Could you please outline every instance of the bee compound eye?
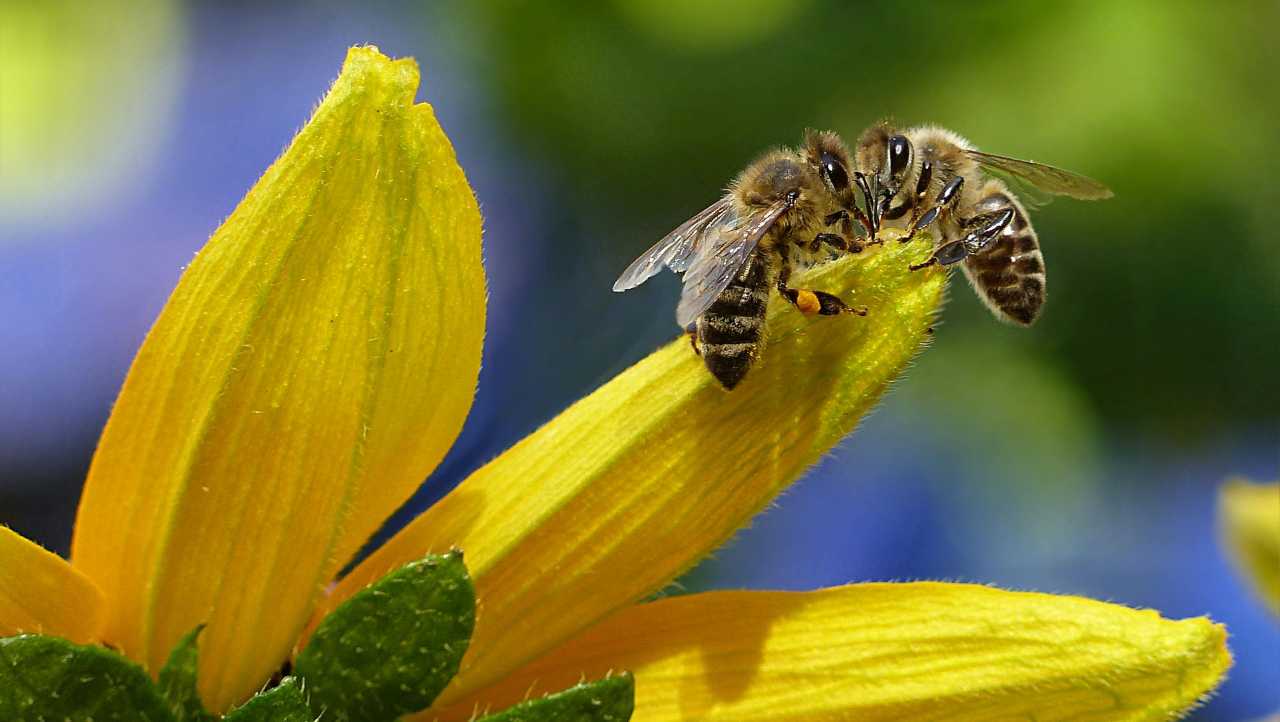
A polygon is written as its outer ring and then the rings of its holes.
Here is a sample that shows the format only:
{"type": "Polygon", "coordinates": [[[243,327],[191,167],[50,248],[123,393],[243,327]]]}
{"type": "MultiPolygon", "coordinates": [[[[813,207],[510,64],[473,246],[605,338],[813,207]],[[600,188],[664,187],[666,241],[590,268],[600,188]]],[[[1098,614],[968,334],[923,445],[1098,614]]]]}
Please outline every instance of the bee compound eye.
{"type": "Polygon", "coordinates": [[[905,171],[911,160],[912,150],[910,142],[905,136],[895,135],[889,138],[887,145],[887,156],[890,175],[894,177],[900,177],[905,171]]]}
{"type": "Polygon", "coordinates": [[[849,184],[849,177],[843,163],[832,154],[827,152],[823,152],[820,160],[821,168],[821,173],[834,189],[838,191],[848,188],[849,184]]]}

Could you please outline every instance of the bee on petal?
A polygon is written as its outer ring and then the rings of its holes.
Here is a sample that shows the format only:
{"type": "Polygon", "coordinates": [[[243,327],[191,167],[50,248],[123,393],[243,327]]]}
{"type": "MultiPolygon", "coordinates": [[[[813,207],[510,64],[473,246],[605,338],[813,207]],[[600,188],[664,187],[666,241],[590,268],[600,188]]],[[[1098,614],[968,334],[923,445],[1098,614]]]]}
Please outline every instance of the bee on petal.
{"type": "Polygon", "coordinates": [[[865,130],[857,143],[855,181],[871,200],[866,208],[873,240],[882,226],[893,224],[909,231],[902,241],[910,241],[916,232],[933,225],[938,229],[939,243],[930,259],[910,269],[959,263],[978,295],[998,318],[1023,325],[1034,323],[1043,306],[1046,294],[1044,262],[1037,235],[1031,225],[1026,208],[999,175],[1042,192],[1085,200],[1105,199],[1114,195],[1107,187],[1093,179],[1052,166],[979,151],[957,134],[931,125],[899,131],[885,122],[865,130]]]}
{"type": "Polygon", "coordinates": [[[665,267],[683,276],[683,288],[676,315],[677,323],[689,333],[695,350],[700,353],[709,371],[728,390],[740,383],[760,354],[764,341],[764,321],[772,289],[806,315],[867,314],[865,308],[851,306],[833,294],[789,286],[794,265],[810,261],[823,249],[840,253],[862,251],[866,239],[855,234],[854,220],[869,228],[864,212],[857,207],[850,176],[850,156],[844,143],[836,133],[809,131],[800,149],[779,149],[764,154],[740,173],[723,197],[676,228],[634,261],[615,282],[612,290],[621,292],[638,286],[665,267]]]}

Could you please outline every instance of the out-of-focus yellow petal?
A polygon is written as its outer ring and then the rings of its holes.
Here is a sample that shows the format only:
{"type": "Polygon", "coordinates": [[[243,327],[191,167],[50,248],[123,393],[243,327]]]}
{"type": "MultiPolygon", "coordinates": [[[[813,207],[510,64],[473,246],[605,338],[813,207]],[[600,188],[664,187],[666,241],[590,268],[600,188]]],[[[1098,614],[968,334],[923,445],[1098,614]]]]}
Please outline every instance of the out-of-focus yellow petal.
{"type": "Polygon", "coordinates": [[[1222,487],[1219,498],[1220,523],[1226,542],[1242,572],[1251,580],[1258,592],[1274,613],[1280,614],[1280,483],[1256,484],[1241,480],[1231,480],[1222,487]]]}
{"type": "Polygon", "coordinates": [[[419,76],[413,60],[391,61],[373,48],[355,48],[314,116],[192,262],[137,355],[94,458],[77,521],[72,562],[100,585],[111,602],[106,638],[156,671],[175,642],[199,623],[209,624],[201,636],[200,689],[209,708],[219,712],[258,688],[282,662],[335,571],[437,464],[461,428],[477,381],[484,321],[479,207],[429,106],[412,104],[419,76]]]}
{"type": "Polygon", "coordinates": [[[104,609],[102,593],[92,582],[59,557],[4,526],[0,526],[0,637],[24,633],[40,633],[62,637],[78,643],[87,643],[96,640],[102,628],[104,609]]]}
{"type": "Polygon", "coordinates": [[[31,234],[12,233],[15,224],[39,227],[82,222],[122,193],[137,192],[146,173],[164,152],[179,105],[177,100],[186,68],[186,4],[169,0],[99,0],[89,3],[66,0],[48,0],[40,2],[0,2],[0,225],[5,226],[0,245],[31,234]]]}
{"type": "Polygon", "coordinates": [[[422,719],[467,720],[474,709],[501,706],[613,670],[632,670],[636,681],[635,722],[677,721],[794,722],[910,720],[1067,720],[1097,722],[1168,719],[1195,704],[1221,681],[1230,663],[1224,628],[1203,618],[1170,621],[1157,614],[1076,597],[1010,592],[975,585],[917,583],[855,585],[813,592],[718,592],[673,598],[624,610],[489,689],[446,709],[422,715],[422,719]]]}
{"type": "Polygon", "coordinates": [[[585,398],[466,480],[443,500],[414,521],[345,578],[329,601],[331,606],[398,565],[432,550],[465,549],[480,608],[472,642],[459,674],[442,696],[446,702],[495,680],[621,606],[655,592],[723,542],[852,429],[920,349],[943,295],[945,271],[908,272],[907,266],[931,253],[928,241],[903,245],[891,240],[884,246],[819,267],[797,282],[843,295],[849,302],[869,306],[868,317],[806,318],[782,301],[772,304],[767,325],[768,346],[759,364],[733,392],[723,391],[682,337],[654,353],[585,398]]]}

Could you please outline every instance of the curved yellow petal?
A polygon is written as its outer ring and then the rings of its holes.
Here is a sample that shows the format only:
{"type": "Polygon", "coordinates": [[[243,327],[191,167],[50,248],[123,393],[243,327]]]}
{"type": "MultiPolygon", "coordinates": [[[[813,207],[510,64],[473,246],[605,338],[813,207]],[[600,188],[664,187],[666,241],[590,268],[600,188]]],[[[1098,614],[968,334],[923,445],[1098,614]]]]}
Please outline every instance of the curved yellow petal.
{"type": "Polygon", "coordinates": [[[1239,567],[1274,613],[1280,614],[1280,483],[1258,484],[1234,479],[1223,486],[1219,496],[1219,517],[1225,540],[1239,567]]]}
{"type": "Polygon", "coordinates": [[[104,604],[101,591],[88,579],[59,557],[0,524],[0,637],[26,633],[40,633],[62,637],[78,643],[87,643],[96,640],[101,631],[104,617],[104,604]]]}
{"type": "Polygon", "coordinates": [[[732,393],[719,387],[683,337],[662,348],[576,404],[466,480],[448,496],[409,525],[344,579],[328,603],[334,604],[396,566],[432,550],[465,549],[481,607],[473,639],[459,675],[442,696],[447,701],[489,683],[623,605],[657,591],[728,538],[856,425],[921,347],[942,297],[946,273],[937,269],[911,274],[906,266],[929,255],[931,245],[923,239],[908,246],[893,242],[818,268],[798,282],[837,293],[870,309],[868,317],[806,318],[784,303],[773,303],[767,325],[769,344],[759,364],[732,393]]]}
{"type": "Polygon", "coordinates": [[[320,593],[339,567],[437,464],[463,424],[477,380],[484,322],[484,281],[480,258],[480,217],[474,196],[429,106],[412,104],[419,74],[413,60],[391,61],[373,48],[355,48],[314,116],[201,251],[184,275],[134,361],[93,461],[77,520],[72,562],[101,586],[111,602],[106,638],[156,671],[180,637],[202,622],[200,689],[209,708],[222,711],[260,686],[287,656],[320,593]]]}
{"type": "Polygon", "coordinates": [[[1168,720],[1197,703],[1221,681],[1231,662],[1223,628],[1202,617],[1172,622],[1154,613],[1076,597],[1010,592],[975,585],[917,583],[853,585],[814,592],[717,592],[673,598],[624,610],[482,693],[420,719],[467,720],[474,709],[492,709],[613,670],[632,670],[636,681],[635,722],[677,721],[794,722],[921,720],[1000,720],[1075,721],[1168,720]]]}

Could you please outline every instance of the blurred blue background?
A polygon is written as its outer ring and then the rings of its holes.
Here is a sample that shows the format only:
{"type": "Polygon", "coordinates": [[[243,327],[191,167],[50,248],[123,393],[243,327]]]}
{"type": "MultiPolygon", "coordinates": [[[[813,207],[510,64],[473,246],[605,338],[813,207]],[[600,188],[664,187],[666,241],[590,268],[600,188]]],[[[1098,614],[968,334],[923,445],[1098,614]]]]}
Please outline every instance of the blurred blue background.
{"type": "Polygon", "coordinates": [[[996,324],[958,278],[935,343],[860,429],[733,542],[681,581],[680,589],[744,587],[803,589],[861,580],[949,579],[1088,596],[1156,609],[1171,617],[1207,614],[1229,625],[1237,664],[1228,682],[1194,720],[1244,720],[1280,710],[1280,627],[1234,573],[1217,542],[1215,496],[1219,481],[1234,473],[1273,480],[1280,469],[1280,185],[1273,176],[1280,149],[1280,94],[1276,94],[1278,3],[857,3],[773,0],[565,3],[282,4],[173,2],[0,3],[0,523],[65,553],[82,477],[128,363],[185,264],[307,118],[352,44],[375,43],[391,56],[414,55],[424,69],[420,99],[434,104],[483,205],[491,307],[479,396],[457,447],[388,530],[407,520],[496,453],[675,334],[671,319],[679,281],[669,275],[623,297],[608,292],[617,271],[650,243],[707,203],[739,168],[768,146],[796,142],[805,127],[833,128],[850,137],[878,118],[946,124],[988,150],[1053,162],[1107,181],[1117,198],[1098,205],[1059,200],[1035,214],[1054,289],[1044,317],[1031,331],[996,324]]]}

